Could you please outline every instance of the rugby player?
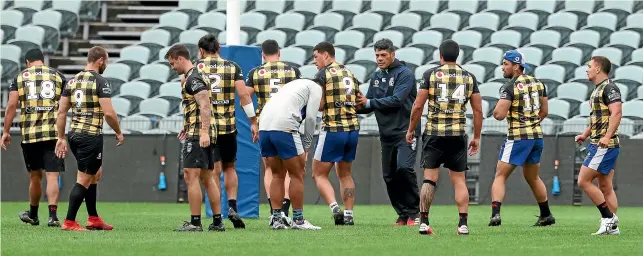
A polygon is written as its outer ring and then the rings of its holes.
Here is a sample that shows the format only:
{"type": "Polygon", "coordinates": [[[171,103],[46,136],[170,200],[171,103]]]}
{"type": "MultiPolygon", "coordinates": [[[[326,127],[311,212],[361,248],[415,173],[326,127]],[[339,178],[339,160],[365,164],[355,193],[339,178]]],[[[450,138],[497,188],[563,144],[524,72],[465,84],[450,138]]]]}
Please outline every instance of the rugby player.
{"type": "Polygon", "coordinates": [[[353,212],[355,187],[351,173],[352,162],[355,158],[358,141],[359,128],[359,122],[356,111],[357,96],[362,94],[359,88],[359,83],[354,74],[343,65],[336,62],[334,46],[326,41],[316,45],[313,50],[315,64],[319,70],[313,80],[323,87],[323,98],[318,109],[323,112],[322,118],[323,122],[315,150],[313,165],[313,177],[322,196],[330,208],[336,225],[354,225],[353,212]],[[336,171],[339,179],[342,198],[345,208],[343,214],[336,200],[333,188],[328,178],[330,171],[334,164],[336,164],[336,171]]]}
{"type": "Polygon", "coordinates": [[[617,235],[621,233],[618,227],[619,220],[616,214],[618,204],[612,183],[617,158],[620,152],[618,129],[622,115],[622,100],[619,88],[608,78],[611,68],[611,62],[605,56],[593,56],[590,61],[587,70],[588,79],[596,85],[589,100],[591,109],[590,124],[582,134],[575,137],[575,141],[581,145],[589,137],[591,143],[588,148],[588,154],[581,168],[578,178],[578,184],[597,207],[601,215],[600,228],[592,235],[617,235]],[[599,187],[593,184],[594,179],[598,180],[599,187]]]}
{"type": "Polygon", "coordinates": [[[100,230],[112,230],[113,226],[105,223],[99,216],[96,209],[97,195],[97,185],[102,175],[103,127],[103,117],[114,131],[118,146],[122,145],[124,139],[119,125],[118,118],[111,101],[112,89],[107,80],[100,75],[105,71],[108,61],[108,53],[101,47],[97,46],[90,49],[88,53],[88,63],[85,69],[74,76],[63,91],[59,108],[57,122],[58,140],[56,146],[56,155],[62,159],[66,156],[68,146],[76,159],[78,168],[77,181],[70,193],[68,210],[67,215],[62,226],[62,230],[75,231],[100,230]],[[84,199],[88,214],[87,229],[80,226],[76,220],[76,215],[84,199]],[[72,111],[72,118],[69,131],[69,147],[65,137],[66,116],[70,107],[72,111]]]}
{"type": "Polygon", "coordinates": [[[535,78],[524,73],[530,70],[523,54],[516,50],[511,50],[504,53],[502,68],[505,78],[512,79],[501,87],[499,100],[493,112],[494,119],[501,120],[507,118],[508,126],[507,138],[501,148],[498,160],[495,178],[492,187],[492,211],[489,226],[501,226],[500,208],[505,195],[506,181],[516,166],[522,166],[524,178],[529,185],[540,208],[540,215],[534,226],[547,226],[555,224],[555,219],[549,209],[546,186],[539,176],[540,159],[544,147],[544,143],[541,122],[548,115],[548,101],[546,87],[535,78]]]}
{"type": "Polygon", "coordinates": [[[218,132],[215,144],[221,156],[221,163],[218,163],[214,173],[215,181],[220,190],[220,176],[222,168],[224,175],[224,184],[228,198],[229,212],[228,217],[235,228],[245,228],[245,224],[238,214],[237,203],[238,179],[235,168],[237,149],[237,135],[235,111],[235,88],[239,96],[241,105],[248,115],[251,125],[252,138],[255,143],[258,139],[258,129],[252,101],[244,82],[242,70],[237,63],[219,57],[220,45],[214,35],[209,34],[202,37],[198,43],[201,58],[196,65],[199,71],[205,73],[211,82],[212,102],[212,107],[218,132]]]}
{"type": "Polygon", "coordinates": [[[293,218],[292,229],[320,230],[320,227],[314,226],[304,219],[303,209],[304,191],[305,157],[304,152],[312,146],[312,139],[316,123],[316,117],[322,96],[321,87],[313,81],[305,79],[298,79],[284,85],[277,94],[273,94],[272,99],[265,104],[260,121],[260,141],[262,157],[265,157],[272,170],[272,180],[270,184],[272,216],[272,228],[276,230],[281,229],[287,229],[282,214],[281,207],[285,192],[285,177],[288,170],[291,176],[289,189],[293,207],[293,218]],[[300,135],[300,128],[304,120],[304,132],[300,135]]]}
{"type": "Polygon", "coordinates": [[[11,141],[10,130],[19,103],[21,111],[20,120],[23,156],[30,178],[29,192],[30,204],[30,210],[19,213],[19,218],[24,222],[33,225],[39,225],[38,211],[42,190],[41,184],[42,176],[44,169],[47,183],[46,191],[49,207],[49,219],[47,225],[51,227],[61,227],[57,215],[57,208],[59,196],[59,188],[58,184],[59,172],[64,171],[64,161],[55,155],[55,148],[57,136],[56,127],[56,121],[58,106],[62,91],[66,83],[65,76],[58,71],[43,64],[44,54],[38,49],[33,49],[26,52],[25,61],[27,68],[16,76],[9,88],[9,98],[5,114],[4,125],[4,132],[2,136],[2,148],[6,150],[11,141]]]}
{"type": "Polygon", "coordinates": [[[176,44],[169,49],[165,56],[171,66],[179,75],[183,75],[181,89],[184,120],[184,127],[177,137],[185,141],[183,151],[185,180],[188,190],[188,200],[190,205],[191,217],[190,222],[184,222],[183,226],[174,230],[180,232],[199,232],[203,231],[201,223],[201,209],[202,195],[200,183],[205,187],[213,213],[213,223],[209,226],[208,231],[226,231],[221,216],[220,191],[215,180],[220,177],[212,175],[216,162],[220,161],[220,156],[214,142],[217,138],[217,130],[211,104],[212,94],[210,89],[211,83],[206,74],[201,72],[191,63],[188,49],[183,44],[176,44]]]}
{"type": "Polygon", "coordinates": [[[440,167],[442,165],[450,170],[449,175],[455,191],[455,199],[459,213],[459,220],[457,233],[461,235],[469,235],[469,230],[467,225],[468,217],[469,194],[467,189],[465,172],[468,168],[467,163],[467,143],[470,156],[476,154],[478,150],[482,123],[482,101],[475,76],[464,69],[456,63],[460,49],[458,44],[452,40],[446,40],[439,46],[440,56],[440,66],[427,70],[423,75],[423,81],[420,86],[411,114],[411,119],[406,136],[407,143],[411,144],[415,143],[415,128],[420,121],[425,103],[428,99],[428,119],[423,136],[422,165],[424,169],[424,178],[420,193],[420,221],[419,234],[424,235],[434,234],[429,224],[429,211],[433,200],[440,167]],[[474,138],[469,142],[465,129],[466,123],[466,106],[469,101],[473,110],[474,138]]]}
{"type": "MultiPolygon", "coordinates": [[[[281,87],[290,82],[301,77],[299,69],[280,61],[280,52],[278,43],[274,40],[270,39],[263,42],[261,46],[262,52],[262,56],[265,61],[262,65],[252,69],[248,74],[246,81],[246,85],[250,88],[251,94],[255,93],[257,97],[257,101],[258,105],[256,110],[256,114],[259,119],[264,106],[270,100],[272,95],[277,93],[281,87]]],[[[285,196],[281,208],[283,216],[289,216],[290,201],[289,192],[290,176],[286,175],[284,183],[285,187],[285,196]]],[[[270,205],[270,186],[272,179],[272,171],[264,156],[262,158],[265,170],[264,179],[264,185],[270,205]]],[[[307,152],[304,152],[304,158],[307,159],[307,152]]]]}

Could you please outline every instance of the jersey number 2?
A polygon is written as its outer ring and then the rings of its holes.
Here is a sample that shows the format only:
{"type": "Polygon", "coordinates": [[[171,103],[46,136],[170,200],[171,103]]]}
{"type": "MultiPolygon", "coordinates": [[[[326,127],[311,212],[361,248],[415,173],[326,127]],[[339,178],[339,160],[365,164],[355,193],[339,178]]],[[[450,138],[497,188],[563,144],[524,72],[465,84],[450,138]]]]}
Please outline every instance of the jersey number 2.
{"type": "Polygon", "coordinates": [[[448,91],[447,84],[437,84],[440,89],[440,96],[437,101],[444,102],[448,102],[453,99],[457,100],[462,101],[466,100],[465,93],[465,85],[463,84],[457,85],[457,87],[452,93],[450,97],[448,97],[448,91]]]}
{"type": "Polygon", "coordinates": [[[55,91],[55,85],[53,81],[52,81],[44,80],[46,81],[41,81],[40,86],[40,92],[41,93],[37,94],[36,83],[36,81],[29,81],[25,82],[26,88],[27,86],[28,92],[27,99],[29,100],[48,99],[52,99],[56,96],[55,91]]]}

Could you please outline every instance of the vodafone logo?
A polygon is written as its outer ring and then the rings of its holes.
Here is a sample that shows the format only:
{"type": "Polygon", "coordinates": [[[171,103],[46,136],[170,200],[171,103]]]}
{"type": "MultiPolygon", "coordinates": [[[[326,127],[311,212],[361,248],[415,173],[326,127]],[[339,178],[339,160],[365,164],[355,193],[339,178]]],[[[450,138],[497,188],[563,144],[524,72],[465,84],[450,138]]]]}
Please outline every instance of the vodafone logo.
{"type": "Polygon", "coordinates": [[[524,88],[524,87],[523,83],[520,83],[517,85],[518,89],[523,90],[524,88]]]}
{"type": "Polygon", "coordinates": [[[443,76],[443,72],[439,71],[437,71],[435,75],[437,78],[443,78],[444,74],[443,76]]]}
{"type": "Polygon", "coordinates": [[[26,78],[30,77],[30,73],[29,72],[25,72],[21,75],[25,78],[26,78]]]}
{"type": "Polygon", "coordinates": [[[262,69],[258,71],[258,75],[260,76],[264,76],[266,72],[266,70],[264,69],[262,69]]]}
{"type": "Polygon", "coordinates": [[[203,70],[205,67],[204,63],[199,63],[197,66],[197,67],[199,70],[203,70]]]}
{"type": "Polygon", "coordinates": [[[74,79],[73,78],[68,81],[68,85],[72,85],[74,83],[74,79]]]}
{"type": "Polygon", "coordinates": [[[337,72],[338,71],[334,68],[330,68],[329,71],[331,74],[336,74],[337,72]]]}

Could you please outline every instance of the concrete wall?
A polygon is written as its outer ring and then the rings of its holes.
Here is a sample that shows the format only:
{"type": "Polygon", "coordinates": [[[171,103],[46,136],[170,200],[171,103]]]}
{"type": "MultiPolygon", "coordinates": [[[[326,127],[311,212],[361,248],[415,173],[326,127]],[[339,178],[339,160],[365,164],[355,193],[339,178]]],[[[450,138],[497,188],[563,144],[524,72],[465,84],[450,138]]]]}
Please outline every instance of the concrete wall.
{"type": "MultiPolygon", "coordinates": [[[[178,194],[180,143],[172,134],[166,137],[166,171],[168,190],[158,192],[156,188],[160,168],[159,157],[163,150],[163,135],[127,135],[125,144],[116,149],[113,136],[106,135],[104,149],[104,175],[101,182],[99,196],[101,201],[146,202],[176,202],[178,194]]],[[[552,136],[545,139],[545,149],[541,159],[541,176],[547,187],[551,204],[564,205],[574,205],[574,190],[578,196],[579,204],[591,205],[591,201],[575,186],[575,173],[580,165],[576,164],[576,155],[581,163],[586,153],[578,154],[572,136],[562,136],[558,137],[559,175],[562,194],[558,196],[551,195],[552,178],[554,174],[554,167],[556,138],[552,136]]],[[[356,160],[353,164],[353,176],[356,187],[356,204],[388,204],[389,202],[382,176],[380,158],[380,145],[379,138],[374,136],[361,136],[356,160]]],[[[643,206],[643,172],[639,170],[643,164],[643,145],[641,140],[632,140],[621,138],[621,154],[618,160],[615,181],[620,206],[643,206]]],[[[490,190],[494,175],[499,150],[504,140],[504,136],[485,135],[482,140],[480,153],[469,159],[470,167],[467,176],[472,203],[487,204],[491,202],[490,190]]],[[[28,177],[24,164],[20,147],[20,136],[14,134],[11,147],[1,155],[1,183],[2,201],[28,201],[28,177]]],[[[535,204],[533,196],[521,174],[521,167],[516,169],[507,184],[505,204],[535,204]]],[[[448,171],[442,168],[434,204],[454,204],[454,193],[448,177],[448,171]]],[[[305,185],[305,203],[310,204],[323,204],[311,175],[312,155],[307,162],[305,185]]],[[[76,164],[71,154],[65,161],[64,185],[61,194],[61,202],[67,200],[71,187],[75,182],[76,164]]],[[[331,181],[336,191],[337,200],[341,200],[338,182],[333,170],[331,174],[331,181]]],[[[416,165],[418,185],[422,180],[422,170],[419,166],[421,154],[418,151],[416,165]]],[[[260,203],[266,203],[265,189],[260,181],[260,203]]]]}

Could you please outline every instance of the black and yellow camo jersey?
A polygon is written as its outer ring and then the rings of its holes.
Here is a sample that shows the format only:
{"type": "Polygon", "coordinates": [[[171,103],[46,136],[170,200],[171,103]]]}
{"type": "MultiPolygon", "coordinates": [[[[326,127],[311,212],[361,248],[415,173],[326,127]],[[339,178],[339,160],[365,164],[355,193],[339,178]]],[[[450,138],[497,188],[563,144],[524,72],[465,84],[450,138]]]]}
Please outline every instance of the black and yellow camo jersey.
{"type": "MultiPolygon", "coordinates": [[[[606,79],[594,88],[589,101],[591,107],[590,120],[590,139],[592,144],[598,144],[599,140],[606,135],[609,125],[609,121],[610,113],[608,105],[617,102],[622,102],[622,97],[618,86],[608,79],[606,79]]],[[[619,147],[618,127],[608,144],[608,148],[615,148],[619,147]]]]}
{"type": "Polygon", "coordinates": [[[68,83],[63,92],[63,96],[68,97],[71,103],[72,117],[70,128],[70,133],[80,133],[92,135],[98,135],[102,134],[103,122],[104,114],[99,102],[99,98],[111,98],[112,93],[112,89],[107,80],[98,73],[92,70],[88,71],[82,71],[75,75],[68,83]]]}
{"type": "Polygon", "coordinates": [[[300,70],[280,61],[275,61],[273,62],[268,62],[251,70],[248,74],[246,81],[246,86],[254,88],[257,98],[257,103],[256,115],[258,120],[262,110],[271,97],[271,95],[279,91],[279,89],[287,83],[300,78],[301,76],[300,70]]]}
{"type": "Polygon", "coordinates": [[[356,103],[357,95],[361,93],[359,87],[359,82],[353,73],[343,65],[334,62],[321,69],[315,76],[314,81],[323,86],[325,97],[324,107],[322,117],[322,129],[331,132],[345,132],[360,130],[359,122],[356,110],[356,103]]]}
{"type": "Polygon", "coordinates": [[[436,136],[461,136],[466,135],[465,127],[466,125],[466,106],[470,99],[472,94],[479,93],[478,84],[475,76],[456,64],[446,64],[427,70],[423,75],[423,80],[419,89],[428,90],[428,107],[427,122],[425,128],[425,134],[436,136]]]}
{"type": "Polygon", "coordinates": [[[56,126],[56,121],[59,101],[66,82],[64,75],[52,68],[44,66],[33,66],[24,70],[17,75],[10,86],[8,91],[17,91],[19,96],[19,104],[21,110],[20,119],[20,124],[23,143],[32,143],[57,139],[56,126]]]}
{"type": "Polygon", "coordinates": [[[243,79],[243,74],[241,69],[237,63],[217,57],[207,57],[198,61],[196,65],[199,70],[207,75],[210,81],[212,96],[213,111],[216,118],[218,134],[229,134],[236,131],[235,106],[235,82],[243,79]]]}
{"type": "MultiPolygon", "coordinates": [[[[185,82],[181,87],[183,112],[184,116],[184,131],[188,137],[198,137],[200,134],[201,124],[200,107],[195,96],[198,93],[202,91],[207,91],[209,100],[212,100],[212,92],[210,89],[211,83],[206,74],[201,72],[195,68],[193,68],[187,72],[185,82]]],[[[216,118],[214,112],[211,112],[210,119],[210,136],[212,143],[216,143],[217,133],[216,118]]]]}
{"type": "Polygon", "coordinates": [[[500,89],[500,100],[509,100],[511,103],[507,117],[508,127],[507,139],[512,140],[538,139],[543,137],[539,114],[540,108],[540,101],[541,97],[547,97],[547,92],[545,86],[535,78],[528,75],[523,74],[512,79],[503,85],[500,89]]]}

